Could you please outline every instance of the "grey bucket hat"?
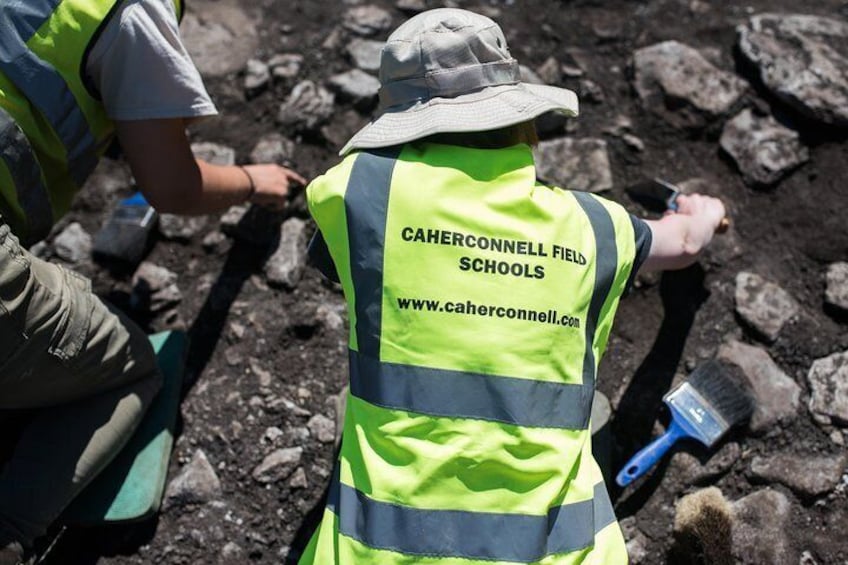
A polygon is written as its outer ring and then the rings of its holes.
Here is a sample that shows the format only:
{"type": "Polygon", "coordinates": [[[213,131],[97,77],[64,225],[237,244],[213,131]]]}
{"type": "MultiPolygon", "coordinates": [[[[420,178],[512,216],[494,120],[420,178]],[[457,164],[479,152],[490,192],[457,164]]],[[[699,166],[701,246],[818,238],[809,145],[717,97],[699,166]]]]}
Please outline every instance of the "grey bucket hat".
{"type": "Polygon", "coordinates": [[[379,76],[381,84],[379,109],[371,122],[354,135],[340,151],[341,156],[355,149],[386,147],[408,142],[437,133],[483,131],[501,128],[531,120],[548,111],[555,111],[570,116],[578,115],[577,94],[567,89],[521,82],[518,62],[510,55],[502,29],[493,21],[481,15],[461,9],[442,8],[423,12],[408,20],[392,33],[382,51],[379,76]]]}

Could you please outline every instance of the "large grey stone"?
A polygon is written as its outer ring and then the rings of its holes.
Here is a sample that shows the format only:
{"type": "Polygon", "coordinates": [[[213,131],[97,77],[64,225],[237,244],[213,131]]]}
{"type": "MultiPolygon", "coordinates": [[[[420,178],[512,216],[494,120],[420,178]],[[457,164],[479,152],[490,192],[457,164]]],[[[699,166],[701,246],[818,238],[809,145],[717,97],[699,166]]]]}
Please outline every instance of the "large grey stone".
{"type": "Polygon", "coordinates": [[[381,53],[386,42],[359,38],[355,38],[347,45],[347,51],[354,65],[358,68],[365,71],[374,72],[378,71],[380,66],[381,53]]]}
{"type": "Polygon", "coordinates": [[[323,443],[333,443],[335,436],[335,422],[322,414],[316,414],[307,422],[307,426],[313,436],[323,443]]]}
{"type": "Polygon", "coordinates": [[[757,565],[767,563],[771,565],[797,565],[798,561],[791,548],[789,535],[791,504],[788,498],[780,492],[768,488],[753,493],[733,503],[734,522],[732,531],[733,545],[733,554],[738,563],[757,565]]]}
{"type": "Polygon", "coordinates": [[[730,155],[736,163],[745,181],[750,184],[761,185],[769,185],[775,183],[792,170],[805,162],[809,159],[809,150],[801,144],[798,132],[783,126],[770,116],[757,116],[749,109],[745,109],[725,124],[720,140],[721,148],[730,155]]]}
{"type": "Polygon", "coordinates": [[[165,507],[181,506],[188,504],[202,504],[219,498],[222,493],[221,483],[215,471],[204,452],[198,449],[193,455],[191,460],[169,484],[165,494],[165,507]]]}
{"type": "Polygon", "coordinates": [[[303,55],[288,53],[275,55],[268,61],[268,66],[274,78],[286,80],[293,79],[299,74],[303,61],[303,55]]]}
{"type": "Polygon", "coordinates": [[[613,185],[606,141],[593,138],[576,139],[570,138],[560,138],[540,143],[535,150],[537,173],[540,177],[564,188],[592,192],[599,192],[611,189],[613,185]]]}
{"type": "Polygon", "coordinates": [[[827,124],[848,126],[848,21],[811,15],[776,13],[765,13],[753,16],[747,23],[738,27],[740,53],[758,67],[760,76],[764,84],[779,98],[808,116],[827,124]]]}
{"type": "Polygon", "coordinates": [[[250,161],[253,163],[274,163],[282,165],[291,160],[295,150],[295,146],[294,142],[278,133],[272,133],[261,138],[256,144],[250,154],[250,161]]]}
{"type": "Polygon", "coordinates": [[[204,216],[190,217],[171,214],[160,214],[158,227],[159,231],[165,239],[186,242],[190,240],[204,228],[208,219],[204,216]]]}
{"type": "Polygon", "coordinates": [[[357,6],[349,9],[346,13],[342,23],[343,27],[361,36],[368,37],[376,35],[389,29],[392,25],[392,18],[389,12],[375,5],[368,5],[364,6],[357,6]]]}
{"type": "Polygon", "coordinates": [[[92,247],[92,238],[78,222],[72,222],[66,227],[54,238],[53,243],[54,251],[58,257],[69,263],[78,263],[91,255],[92,247]]]}
{"type": "Polygon", "coordinates": [[[298,129],[313,130],[330,118],[334,111],[334,97],[332,93],[323,87],[307,80],[296,85],[285,102],[281,105],[278,115],[278,122],[284,126],[290,126],[298,129]]]}
{"type": "Polygon", "coordinates": [[[754,329],[769,341],[774,341],[785,324],[797,315],[800,306],[787,292],[777,285],[768,281],[753,273],[739,272],[736,278],[735,300],[737,313],[754,329]]]}
{"type": "Polygon", "coordinates": [[[820,496],[833,490],[839,482],[845,469],[848,458],[845,454],[837,456],[826,456],[809,454],[799,455],[791,453],[778,453],[765,457],[755,457],[751,463],[751,473],[759,479],[771,482],[778,482],[788,487],[798,494],[808,497],[820,496]]]}
{"type": "Polygon", "coordinates": [[[212,142],[200,142],[191,144],[191,149],[195,157],[212,164],[224,166],[230,166],[235,164],[235,151],[233,148],[212,142]]]}
{"type": "Polygon", "coordinates": [[[374,76],[359,69],[353,69],[340,74],[335,75],[328,80],[328,86],[343,99],[349,100],[359,107],[366,109],[371,106],[376,100],[380,86],[380,81],[374,76]]]}
{"type": "Polygon", "coordinates": [[[287,478],[299,466],[303,452],[303,448],[298,447],[275,450],[264,458],[262,462],[253,470],[252,477],[257,481],[261,483],[272,483],[287,478]]]}
{"type": "Polygon", "coordinates": [[[826,291],[825,298],[827,303],[840,309],[848,311],[848,262],[839,262],[829,265],[826,276],[826,291]]]}
{"type": "Polygon", "coordinates": [[[678,127],[702,127],[715,118],[731,111],[746,91],[748,85],[734,74],[718,69],[710,63],[695,49],[676,41],[667,41],[637,50],[633,55],[634,86],[644,105],[650,110],[678,127]]]}
{"type": "Polygon", "coordinates": [[[268,260],[265,266],[265,273],[269,283],[291,289],[295,287],[302,276],[306,263],[306,251],[307,237],[305,231],[305,223],[297,218],[292,218],[281,224],[280,239],[278,248],[268,260]]]}
{"type": "Polygon", "coordinates": [[[259,43],[259,39],[255,24],[244,12],[243,3],[233,0],[200,0],[191,3],[192,10],[186,13],[181,24],[180,34],[193,61],[203,77],[221,77],[241,70],[257,50],[259,43]]]}
{"type": "Polygon", "coordinates": [[[832,419],[843,425],[848,425],[848,351],[840,353],[835,353],[827,357],[815,360],[808,373],[808,379],[811,391],[809,406],[810,411],[814,414],[832,419]]]}
{"type": "Polygon", "coordinates": [[[136,309],[143,309],[155,313],[161,312],[170,308],[182,301],[182,295],[177,283],[178,275],[164,267],[145,261],[139,265],[132,278],[133,289],[131,296],[131,302],[136,309]]]}
{"type": "Polygon", "coordinates": [[[752,431],[764,433],[780,422],[786,423],[796,418],[800,407],[801,388],[776,365],[768,353],[762,348],[748,345],[734,340],[722,345],[718,353],[719,358],[738,366],[746,377],[755,400],[755,407],[749,426],[752,431]]]}
{"type": "Polygon", "coordinates": [[[248,60],[245,68],[244,87],[248,93],[255,93],[267,87],[270,82],[271,76],[270,69],[267,63],[256,59],[248,60]]]}
{"type": "Polygon", "coordinates": [[[703,463],[695,456],[683,450],[676,452],[671,459],[671,474],[679,479],[681,483],[687,485],[707,483],[729,471],[741,456],[742,450],[738,443],[732,442],[723,445],[716,453],[711,453],[708,459],[703,463]]]}

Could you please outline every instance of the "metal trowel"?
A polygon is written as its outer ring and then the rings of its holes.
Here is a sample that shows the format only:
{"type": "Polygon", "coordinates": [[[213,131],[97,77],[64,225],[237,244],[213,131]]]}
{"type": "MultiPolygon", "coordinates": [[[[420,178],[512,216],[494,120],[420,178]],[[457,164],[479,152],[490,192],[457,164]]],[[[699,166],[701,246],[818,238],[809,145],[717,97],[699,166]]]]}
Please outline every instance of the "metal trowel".
{"type": "MultiPolygon", "coordinates": [[[[659,179],[654,178],[638,182],[624,189],[632,199],[649,211],[659,213],[665,213],[669,211],[676,212],[678,207],[677,200],[681,193],[680,189],[672,183],[659,179]]],[[[717,233],[724,233],[730,225],[730,220],[725,216],[716,230],[717,233]]]]}

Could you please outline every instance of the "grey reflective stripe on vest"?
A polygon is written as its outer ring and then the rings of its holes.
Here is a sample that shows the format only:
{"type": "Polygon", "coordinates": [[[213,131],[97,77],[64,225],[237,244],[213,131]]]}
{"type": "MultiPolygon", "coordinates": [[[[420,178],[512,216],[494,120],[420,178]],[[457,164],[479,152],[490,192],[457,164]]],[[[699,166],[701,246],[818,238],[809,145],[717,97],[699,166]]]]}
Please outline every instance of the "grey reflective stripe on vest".
{"type": "MultiPolygon", "coordinates": [[[[26,217],[27,223],[26,241],[38,241],[47,236],[53,224],[52,210],[47,189],[44,185],[39,164],[25,135],[18,125],[4,109],[0,106],[0,157],[8,169],[15,185],[18,201],[26,217]]],[[[14,221],[11,215],[6,221],[14,221]]]]}
{"type": "Polygon", "coordinates": [[[350,350],[350,386],[352,395],[377,406],[436,416],[469,418],[502,422],[519,426],[570,429],[585,429],[587,425],[585,398],[591,403],[593,389],[584,390],[585,386],[502,376],[496,376],[383,362],[350,350]]]}
{"type": "Polygon", "coordinates": [[[0,69],[44,116],[61,141],[67,153],[68,169],[71,177],[79,187],[97,164],[96,142],[88,123],[72,92],[59,72],[29,49],[26,43],[46,21],[50,18],[60,0],[16,0],[5,4],[0,15],[0,29],[4,30],[0,35],[0,69]]]}
{"type": "MultiPolygon", "coordinates": [[[[617,272],[618,258],[615,229],[607,209],[591,195],[583,192],[573,191],[572,193],[588,217],[594,233],[596,245],[595,264],[595,280],[593,293],[590,303],[585,326],[585,337],[586,345],[583,362],[583,382],[585,386],[594,385],[596,369],[596,363],[593,346],[596,330],[602,308],[608,297],[617,272]]],[[[588,403],[591,411],[591,396],[595,393],[592,389],[588,403]]],[[[588,426],[589,411],[586,421],[588,426]]]]}
{"type": "Polygon", "coordinates": [[[340,533],[372,548],[390,550],[406,554],[529,563],[541,560],[547,556],[580,550],[593,546],[595,535],[615,520],[603,482],[594,486],[594,499],[551,508],[546,516],[449,510],[427,510],[374,500],[356,489],[341,482],[336,474],[330,486],[327,508],[338,516],[340,533]]]}
{"type": "Polygon", "coordinates": [[[355,293],[356,331],[358,347],[361,354],[379,358],[382,308],[383,278],[383,255],[389,194],[392,175],[400,147],[391,148],[360,153],[355,160],[344,198],[349,238],[351,275],[355,293]]]}

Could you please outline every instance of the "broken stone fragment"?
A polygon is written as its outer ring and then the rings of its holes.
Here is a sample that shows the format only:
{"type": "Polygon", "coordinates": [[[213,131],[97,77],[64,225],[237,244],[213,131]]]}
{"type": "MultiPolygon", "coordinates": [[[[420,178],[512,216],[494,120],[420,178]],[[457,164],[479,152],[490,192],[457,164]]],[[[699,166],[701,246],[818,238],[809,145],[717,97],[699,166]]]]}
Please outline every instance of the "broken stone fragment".
{"type": "Polygon", "coordinates": [[[92,238],[78,222],[72,222],[55,237],[53,241],[53,248],[56,255],[63,260],[69,263],[77,263],[87,258],[91,255],[92,247],[92,238]]]}
{"type": "Polygon", "coordinates": [[[593,138],[576,139],[570,138],[560,138],[540,143],[535,151],[537,172],[537,176],[566,189],[594,192],[601,192],[613,188],[612,176],[606,141],[593,138]]]}
{"type": "Polygon", "coordinates": [[[269,284],[280,286],[290,289],[294,288],[300,280],[306,265],[306,252],[307,237],[305,231],[306,223],[297,218],[291,218],[283,223],[280,229],[280,240],[277,249],[268,260],[265,266],[265,273],[269,284]]]}
{"type": "Polygon", "coordinates": [[[392,25],[391,13],[375,5],[367,5],[365,6],[357,6],[350,9],[346,13],[342,24],[344,28],[356,34],[364,37],[368,37],[376,35],[389,29],[392,25]]]}
{"type": "Polygon", "coordinates": [[[191,460],[169,484],[166,490],[164,504],[166,508],[191,504],[202,504],[218,498],[223,494],[220,480],[204,452],[198,448],[193,455],[191,460]]]}
{"type": "Polygon", "coordinates": [[[751,472],[753,476],[765,481],[781,483],[801,495],[807,497],[814,497],[823,495],[833,490],[839,482],[845,469],[848,458],[845,454],[837,456],[817,455],[811,454],[799,455],[791,453],[778,453],[767,457],[755,457],[751,463],[751,472]]]}
{"type": "Polygon", "coordinates": [[[358,68],[364,71],[375,72],[379,70],[382,50],[386,42],[359,38],[355,38],[347,45],[347,51],[354,65],[358,68]]]}
{"type": "Polygon", "coordinates": [[[723,150],[733,158],[746,182],[755,185],[771,185],[809,159],[809,150],[801,144],[799,134],[795,131],[785,127],[770,116],[757,116],[750,109],[746,109],[726,123],[721,135],[720,144],[723,150]]]}
{"type": "Polygon", "coordinates": [[[303,448],[298,447],[275,450],[264,458],[262,462],[253,470],[252,477],[257,481],[261,483],[273,483],[287,478],[299,466],[303,452],[303,448]]]}
{"type": "Polygon", "coordinates": [[[789,532],[791,513],[791,504],[788,498],[780,492],[767,488],[749,495],[733,503],[734,524],[732,529],[733,555],[737,563],[768,563],[772,564],[783,563],[797,563],[797,554],[793,560],[789,532]]]}
{"type": "Polygon", "coordinates": [[[845,71],[848,66],[848,22],[839,19],[803,14],[765,13],[753,16],[747,23],[737,27],[739,49],[742,55],[757,67],[763,84],[778,98],[810,118],[829,125],[848,126],[848,75],[845,71]]]}
{"type": "Polygon", "coordinates": [[[633,55],[634,86],[645,107],[675,126],[689,128],[701,128],[714,119],[731,111],[737,104],[747,89],[747,84],[735,75],[717,68],[710,63],[695,49],[677,41],[667,41],[637,50],[633,55]]]}
{"type": "Polygon", "coordinates": [[[279,54],[273,56],[267,63],[273,77],[284,80],[293,79],[299,74],[303,61],[303,56],[299,54],[279,54]]]}
{"type": "Polygon", "coordinates": [[[295,146],[294,142],[278,133],[272,133],[261,138],[256,144],[250,154],[250,161],[255,164],[264,163],[273,163],[282,165],[291,160],[295,150],[295,146]]]}
{"type": "Polygon", "coordinates": [[[239,3],[219,2],[205,3],[200,17],[197,12],[188,11],[181,22],[180,33],[193,62],[203,77],[220,77],[237,72],[242,69],[257,50],[259,43],[259,38],[255,23],[246,14],[243,7],[239,3]]]}
{"type": "Polygon", "coordinates": [[[159,218],[158,228],[160,233],[165,239],[178,241],[187,242],[203,230],[207,222],[207,218],[203,216],[190,217],[171,214],[161,214],[159,218]]]}
{"type": "Polygon", "coordinates": [[[200,142],[191,144],[191,149],[195,157],[203,160],[211,164],[226,166],[231,166],[235,164],[235,151],[233,148],[211,142],[200,142]]]}
{"type": "Polygon", "coordinates": [[[741,272],[737,274],[735,296],[736,310],[742,319],[761,335],[769,341],[775,341],[784,325],[799,313],[799,305],[785,290],[753,273],[741,272]]]}
{"type": "Polygon", "coordinates": [[[176,273],[150,262],[142,262],[132,277],[133,290],[131,296],[131,302],[136,309],[143,309],[153,313],[163,312],[181,302],[182,295],[177,283],[178,277],[176,273]]]}
{"type": "Polygon", "coordinates": [[[801,404],[800,400],[801,390],[797,383],[780,369],[764,349],[733,340],[722,345],[718,353],[719,359],[732,363],[740,368],[746,379],[755,400],[755,408],[748,427],[755,432],[766,432],[779,423],[786,423],[796,418],[801,404]]]}
{"type": "Polygon", "coordinates": [[[265,62],[255,59],[248,60],[245,68],[244,87],[248,94],[254,94],[267,87],[270,81],[271,76],[269,67],[265,62]]]}
{"type": "Polygon", "coordinates": [[[808,379],[811,391],[809,406],[810,411],[815,415],[820,415],[837,422],[844,426],[848,425],[848,351],[840,353],[835,353],[827,357],[815,360],[808,373],[808,379]]]}
{"type": "Polygon", "coordinates": [[[828,304],[848,312],[848,262],[838,262],[829,265],[826,276],[826,288],[825,299],[828,304]]]}
{"type": "Polygon", "coordinates": [[[296,85],[285,102],[281,105],[278,115],[278,122],[282,125],[304,130],[314,130],[333,115],[335,108],[333,94],[325,88],[307,80],[296,85]]]}
{"type": "Polygon", "coordinates": [[[328,86],[344,100],[350,100],[354,105],[363,110],[367,110],[375,104],[380,86],[380,81],[375,77],[359,69],[353,69],[346,72],[331,77],[328,81],[328,86]]]}
{"type": "Polygon", "coordinates": [[[308,421],[307,426],[313,436],[323,443],[333,443],[335,436],[335,422],[322,414],[316,414],[308,421]]]}

